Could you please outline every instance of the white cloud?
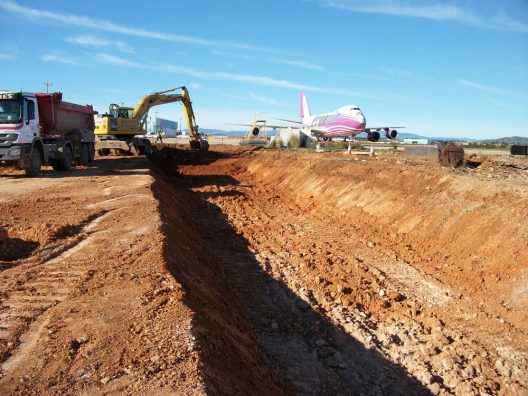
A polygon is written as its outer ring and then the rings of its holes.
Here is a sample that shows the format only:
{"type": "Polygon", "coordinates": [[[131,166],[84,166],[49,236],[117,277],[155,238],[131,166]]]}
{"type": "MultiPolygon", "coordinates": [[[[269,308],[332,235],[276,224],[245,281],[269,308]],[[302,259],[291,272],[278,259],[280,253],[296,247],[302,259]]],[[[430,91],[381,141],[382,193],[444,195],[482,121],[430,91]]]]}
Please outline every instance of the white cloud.
{"type": "Polygon", "coordinates": [[[341,8],[353,11],[368,13],[379,13],[424,18],[439,20],[450,20],[465,23],[476,23],[481,22],[479,18],[457,7],[444,4],[425,4],[423,3],[417,4],[407,1],[393,1],[389,0],[367,1],[334,1],[330,0],[325,3],[330,6],[341,8]]]}
{"type": "Polygon", "coordinates": [[[505,15],[500,15],[496,17],[493,20],[496,26],[503,28],[505,30],[520,32],[524,32],[524,33],[528,32],[528,24],[519,22],[511,19],[505,15]]]}
{"type": "Polygon", "coordinates": [[[217,50],[213,50],[213,53],[224,56],[227,56],[240,59],[261,61],[278,64],[283,64],[309,70],[320,71],[326,71],[323,67],[317,64],[301,60],[284,59],[283,57],[259,56],[255,56],[244,54],[240,54],[229,52],[217,50]]]}
{"type": "Polygon", "coordinates": [[[412,77],[416,76],[414,73],[408,70],[404,69],[393,68],[385,67],[380,67],[380,70],[387,74],[403,77],[412,77]]]}
{"type": "Polygon", "coordinates": [[[460,85],[474,89],[491,93],[496,94],[511,96],[520,97],[526,97],[528,96],[517,92],[510,91],[480,83],[475,82],[463,79],[458,79],[457,82],[460,85]]]}
{"type": "Polygon", "coordinates": [[[125,43],[121,41],[113,41],[91,35],[82,35],[80,36],[69,37],[65,39],[67,42],[80,45],[99,48],[100,47],[113,47],[123,52],[134,53],[133,49],[125,43]]]}
{"type": "Polygon", "coordinates": [[[189,84],[188,83],[189,88],[194,89],[201,89],[202,87],[203,86],[197,83],[193,82],[189,84]]]}
{"type": "Polygon", "coordinates": [[[0,60],[4,60],[9,61],[16,60],[18,59],[19,49],[17,45],[15,44],[5,44],[4,42],[4,44],[0,46],[0,60]]]}
{"type": "Polygon", "coordinates": [[[256,94],[252,92],[249,93],[249,98],[253,100],[261,103],[279,107],[287,108],[291,108],[295,107],[290,104],[284,103],[276,100],[276,99],[256,94]]]}
{"type": "Polygon", "coordinates": [[[57,52],[55,53],[50,53],[42,55],[41,59],[45,62],[51,62],[67,64],[80,66],[81,64],[64,54],[57,52]]]}
{"type": "Polygon", "coordinates": [[[350,96],[367,96],[361,93],[341,88],[330,88],[298,83],[293,81],[271,78],[273,77],[245,74],[240,74],[220,71],[212,72],[203,71],[198,69],[166,64],[148,64],[136,62],[109,54],[102,53],[96,55],[95,60],[100,63],[104,64],[131,67],[137,69],[188,75],[195,78],[212,79],[217,79],[242,82],[258,85],[291,89],[299,91],[308,91],[320,93],[332,94],[350,96]]]}
{"type": "Polygon", "coordinates": [[[438,1],[423,1],[421,2],[409,0],[315,0],[325,6],[354,12],[380,14],[422,18],[440,21],[448,21],[460,23],[481,28],[519,32],[528,32],[528,25],[512,20],[505,16],[495,17],[489,19],[479,15],[469,10],[464,9],[457,6],[438,1]]]}
{"type": "Polygon", "coordinates": [[[277,58],[267,57],[266,60],[272,63],[289,65],[292,66],[304,69],[317,71],[321,71],[321,72],[325,70],[323,67],[317,64],[312,63],[300,60],[290,60],[281,58],[277,58]]]}
{"type": "Polygon", "coordinates": [[[190,44],[213,47],[217,47],[234,48],[272,53],[277,53],[280,51],[269,48],[240,42],[214,40],[198,37],[174,34],[140,28],[121,25],[108,21],[89,18],[89,17],[72,14],[67,14],[27,7],[12,1],[0,1],[0,8],[17,16],[32,20],[43,21],[50,21],[67,25],[105,31],[138,37],[190,44]]]}

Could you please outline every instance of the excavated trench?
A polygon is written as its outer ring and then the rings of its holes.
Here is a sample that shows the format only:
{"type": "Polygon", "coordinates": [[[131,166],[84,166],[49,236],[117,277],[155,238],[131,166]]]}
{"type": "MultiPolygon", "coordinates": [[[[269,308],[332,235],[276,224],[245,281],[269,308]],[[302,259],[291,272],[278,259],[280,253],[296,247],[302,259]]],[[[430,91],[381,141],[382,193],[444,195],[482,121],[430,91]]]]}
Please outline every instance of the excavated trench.
{"type": "Polygon", "coordinates": [[[158,201],[164,237],[163,254],[169,271],[184,288],[184,303],[194,312],[193,331],[207,394],[423,394],[527,392],[526,326],[527,226],[525,220],[528,196],[524,186],[483,180],[427,165],[405,164],[390,158],[373,161],[299,153],[226,150],[199,154],[174,149],[165,151],[152,160],[153,192],[158,201]]]}
{"type": "MultiPolygon", "coordinates": [[[[203,373],[207,390],[215,394],[367,394],[382,390],[411,394],[427,394],[426,388],[395,364],[387,360],[377,350],[369,350],[326,317],[322,311],[312,307],[283,281],[275,278],[260,265],[257,252],[229,221],[229,215],[208,200],[217,198],[230,200],[247,199],[245,193],[228,188],[241,186],[241,182],[229,175],[186,175],[175,172],[176,168],[164,164],[162,169],[155,169],[156,181],[152,189],[160,202],[165,240],[164,252],[170,271],[186,290],[185,303],[195,312],[194,333],[203,363],[203,373]],[[337,353],[343,354],[337,361],[326,364],[325,360],[337,353]],[[217,191],[195,191],[210,187],[217,191]]],[[[214,155],[202,159],[204,166],[225,156],[214,155]]],[[[193,166],[197,166],[200,160],[193,159],[193,166]]],[[[175,156],[181,162],[181,152],[175,156]]]]}

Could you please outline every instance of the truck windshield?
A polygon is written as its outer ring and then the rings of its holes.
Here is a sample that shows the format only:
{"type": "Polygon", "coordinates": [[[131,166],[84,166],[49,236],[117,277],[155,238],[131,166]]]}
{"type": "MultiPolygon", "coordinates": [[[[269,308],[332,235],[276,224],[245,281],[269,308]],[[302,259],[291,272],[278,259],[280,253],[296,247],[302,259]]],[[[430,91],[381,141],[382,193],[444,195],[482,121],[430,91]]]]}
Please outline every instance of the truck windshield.
{"type": "Polygon", "coordinates": [[[22,107],[20,99],[0,99],[0,123],[17,123],[21,122],[22,118],[22,107]]]}

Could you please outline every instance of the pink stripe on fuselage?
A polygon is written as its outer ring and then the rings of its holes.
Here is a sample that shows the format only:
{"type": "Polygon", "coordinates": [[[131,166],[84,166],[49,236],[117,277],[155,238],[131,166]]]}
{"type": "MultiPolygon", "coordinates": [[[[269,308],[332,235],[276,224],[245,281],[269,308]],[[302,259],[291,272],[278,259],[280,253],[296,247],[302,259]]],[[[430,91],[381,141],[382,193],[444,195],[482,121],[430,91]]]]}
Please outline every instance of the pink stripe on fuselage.
{"type": "Polygon", "coordinates": [[[317,126],[314,125],[313,128],[325,131],[324,135],[332,136],[334,137],[355,135],[359,133],[364,131],[366,125],[365,122],[361,122],[351,118],[345,117],[340,117],[335,119],[330,123],[328,123],[317,126]]]}

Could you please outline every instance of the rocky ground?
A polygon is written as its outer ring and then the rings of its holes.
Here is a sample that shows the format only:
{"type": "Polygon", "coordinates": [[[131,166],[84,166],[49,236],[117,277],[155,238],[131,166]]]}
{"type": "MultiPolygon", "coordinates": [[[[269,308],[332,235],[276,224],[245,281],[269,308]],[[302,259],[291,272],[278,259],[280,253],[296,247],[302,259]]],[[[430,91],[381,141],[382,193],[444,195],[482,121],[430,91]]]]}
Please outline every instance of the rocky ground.
{"type": "Polygon", "coordinates": [[[92,167],[57,175],[49,170],[39,179],[27,179],[14,170],[0,174],[0,224],[8,230],[10,238],[0,244],[0,390],[5,394],[113,393],[262,394],[528,394],[528,288],[528,174],[522,161],[494,161],[476,156],[470,169],[459,171],[383,153],[374,159],[339,153],[315,153],[216,147],[206,155],[173,149],[162,152],[150,161],[140,158],[99,158],[92,167]]]}

